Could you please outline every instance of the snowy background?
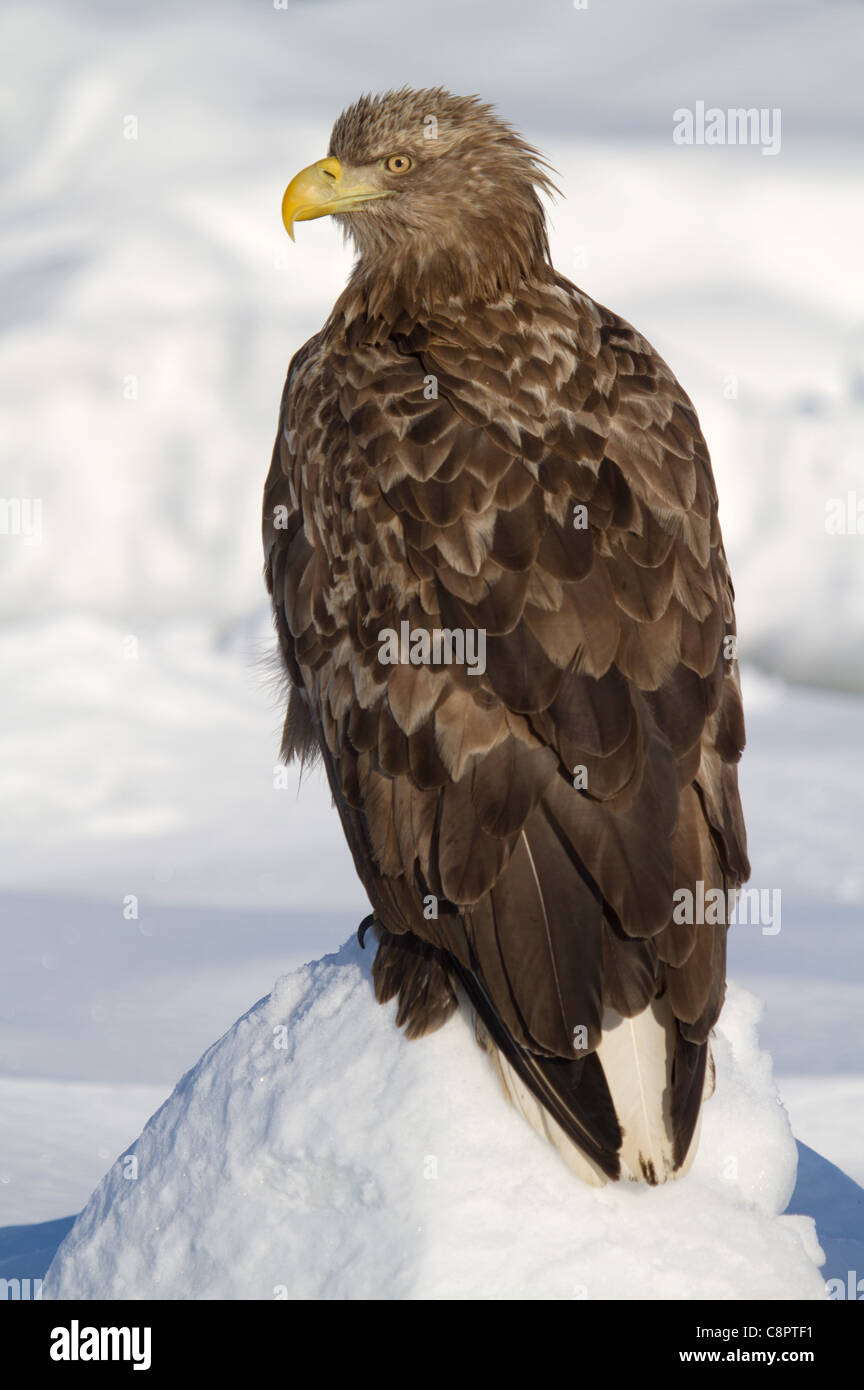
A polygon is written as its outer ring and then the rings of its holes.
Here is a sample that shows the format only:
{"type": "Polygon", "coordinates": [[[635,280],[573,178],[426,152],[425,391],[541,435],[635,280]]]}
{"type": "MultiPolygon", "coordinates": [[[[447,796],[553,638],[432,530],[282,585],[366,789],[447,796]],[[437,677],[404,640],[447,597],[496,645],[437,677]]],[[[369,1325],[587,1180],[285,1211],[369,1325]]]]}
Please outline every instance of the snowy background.
{"type": "Polygon", "coordinates": [[[266,657],[271,645],[261,570],[259,510],[282,384],[290,355],[321,323],[344,280],[350,257],[329,219],[303,225],[292,248],[278,217],[283,188],[296,170],[324,154],[334,116],[363,90],[438,83],[487,96],[551,158],[563,196],[549,211],[556,265],[640,328],[668,360],[697,405],[712,452],[737,594],[749,742],[741,774],[756,886],[783,890],[781,932],[742,927],[731,935],[731,975],[766,1002],[761,1030],[798,1138],[864,1182],[864,869],[860,848],[864,746],[864,536],[826,533],[826,505],[863,489],[864,297],[860,267],[864,182],[860,68],[864,10],[844,0],[666,0],[660,8],[629,0],[405,4],[394,0],[149,2],[129,9],[81,1],[60,6],[6,3],[0,21],[0,179],[3,252],[0,273],[0,499],[20,499],[40,533],[0,533],[0,1228],[71,1216],[187,1067],[288,969],[339,947],[367,910],[325,790],[316,776],[273,785],[281,716],[266,657]],[[782,150],[673,145],[672,112],[697,103],[781,108],[782,150]]]}

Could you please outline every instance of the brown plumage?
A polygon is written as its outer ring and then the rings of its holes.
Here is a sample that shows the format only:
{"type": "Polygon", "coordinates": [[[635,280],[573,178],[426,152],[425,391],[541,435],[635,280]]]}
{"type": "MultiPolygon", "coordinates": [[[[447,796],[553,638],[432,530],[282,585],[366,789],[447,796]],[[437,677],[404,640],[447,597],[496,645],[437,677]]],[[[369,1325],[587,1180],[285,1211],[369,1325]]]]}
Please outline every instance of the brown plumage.
{"type": "Polygon", "coordinates": [[[709,457],[692,404],[645,338],[554,271],[538,191],[550,186],[538,154],[476,98],[457,98],[439,89],[364,98],[337,120],[328,158],[299,175],[286,192],[285,223],[334,212],[360,253],[349,283],[322,330],[297,352],[288,373],[264,504],[266,576],[291,695],[282,750],[287,758],[319,748],[348,842],[377,920],[376,997],[398,999],[398,1021],[413,1038],[441,1025],[460,1001],[469,1007],[512,1100],[590,1182],[625,1175],[657,1182],[685,1168],[703,1096],[709,1035],[725,997],[725,927],[672,922],[674,891],[737,887],[749,874],[735,767],[745,741],[734,647],[733,592],[723,548],[709,457]],[[381,634],[407,621],[410,631],[485,633],[485,670],[458,664],[383,664],[381,634]]]}

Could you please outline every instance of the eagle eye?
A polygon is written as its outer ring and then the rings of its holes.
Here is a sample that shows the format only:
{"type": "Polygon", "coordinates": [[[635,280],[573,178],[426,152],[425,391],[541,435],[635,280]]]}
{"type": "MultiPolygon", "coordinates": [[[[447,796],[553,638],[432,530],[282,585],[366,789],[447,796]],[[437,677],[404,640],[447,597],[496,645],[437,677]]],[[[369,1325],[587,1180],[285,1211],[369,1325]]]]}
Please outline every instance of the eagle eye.
{"type": "Polygon", "coordinates": [[[408,172],[413,167],[413,161],[409,156],[400,154],[393,154],[385,162],[385,166],[388,171],[392,173],[400,174],[408,172]]]}

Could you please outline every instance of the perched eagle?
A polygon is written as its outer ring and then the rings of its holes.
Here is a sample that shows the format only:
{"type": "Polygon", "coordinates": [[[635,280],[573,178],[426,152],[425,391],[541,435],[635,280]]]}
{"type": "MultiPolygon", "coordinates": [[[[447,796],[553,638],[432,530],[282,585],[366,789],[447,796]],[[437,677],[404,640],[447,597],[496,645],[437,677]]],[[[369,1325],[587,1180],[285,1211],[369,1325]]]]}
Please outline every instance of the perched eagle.
{"type": "Polygon", "coordinates": [[[513,1103],[589,1183],[624,1177],[656,1183],[683,1173],[692,1159],[702,1098],[711,1088],[708,1039],[724,999],[726,924],[684,919],[675,906],[719,889],[728,899],[749,874],[736,768],[744,743],[731,584],[721,537],[709,455],[691,402],[647,340],[553,269],[539,192],[552,188],[538,153],[478,98],[405,89],[359,100],[336,120],[328,156],[297,174],[283,197],[285,225],[333,213],[354,240],[359,258],[324,327],[297,352],[288,371],[264,502],[265,572],[290,691],[283,744],[285,758],[321,756],[357,870],[373,907],[378,946],[373,969],[378,1001],[398,998],[397,1021],[413,1039],[441,1026],[459,1003],[467,1009],[513,1103]]]}

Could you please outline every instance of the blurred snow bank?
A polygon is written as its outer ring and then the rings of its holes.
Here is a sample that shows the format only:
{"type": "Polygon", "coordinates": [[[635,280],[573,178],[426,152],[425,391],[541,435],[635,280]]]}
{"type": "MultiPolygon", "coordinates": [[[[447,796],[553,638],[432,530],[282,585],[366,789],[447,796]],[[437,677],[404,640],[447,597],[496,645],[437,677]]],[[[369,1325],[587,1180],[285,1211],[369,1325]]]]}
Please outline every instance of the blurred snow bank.
{"type": "Polygon", "coordinates": [[[859,236],[864,180],[853,137],[861,98],[855,62],[862,19],[848,6],[781,6],[744,0],[702,9],[671,0],[660,15],[634,0],[579,13],[564,5],[546,8],[542,24],[516,0],[439,0],[435,24],[414,28],[396,2],[248,7],[231,0],[184,7],[182,19],[164,2],[121,12],[97,0],[63,6],[9,4],[1,17],[0,184],[3,200],[0,347],[0,427],[6,446],[0,496],[15,505],[41,504],[39,541],[12,527],[0,539],[0,614],[26,621],[33,636],[60,611],[89,614],[137,633],[151,623],[197,622],[212,635],[265,614],[258,515],[285,373],[293,352],[320,327],[344,282],[351,258],[329,220],[306,224],[293,247],[278,216],[282,192],[293,172],[325,152],[332,120],[358,93],[357,52],[363,52],[363,83],[378,90],[407,81],[482,92],[549,154],[564,197],[551,211],[553,254],[558,268],[637,326],[665,356],[698,406],[717,471],[723,523],[738,593],[742,656],[795,680],[864,689],[864,545],[858,535],[826,536],[825,505],[854,489],[864,408],[859,236]],[[756,149],[674,146],[671,112],[701,92],[724,105],[783,103],[783,151],[769,160],[756,149]],[[610,90],[608,53],[615,50],[615,80],[610,90]]]}
{"type": "Polygon", "coordinates": [[[823,1258],[809,1216],[782,1216],[795,1183],[796,1151],[786,1115],[775,1095],[769,1056],[759,1051],[754,1030],[759,1006],[750,994],[733,988],[716,1038],[717,1089],[705,1112],[701,1147],[690,1177],[660,1189],[584,1187],[510,1109],[461,1015],[427,1040],[408,1044],[393,1026],[393,1009],[374,1004],[369,976],[371,957],[352,940],[339,952],[278,980],[273,990],[207,1051],[104,1179],[58,1253],[45,1282],[46,1298],[315,1298],[818,1299],[826,1295],[817,1266],[823,1258]]]}
{"type": "Polygon", "coordinates": [[[22,621],[0,633],[0,666],[7,675],[0,687],[0,794],[6,811],[0,817],[0,887],[113,902],[121,925],[124,900],[134,896],[126,921],[146,918],[153,901],[256,907],[306,905],[314,912],[337,903],[355,911],[364,901],[320,772],[297,773],[277,761],[284,705],[265,654],[268,630],[236,626],[217,642],[204,625],[188,621],[129,629],[83,613],[43,623],[37,633],[22,621]]]}

